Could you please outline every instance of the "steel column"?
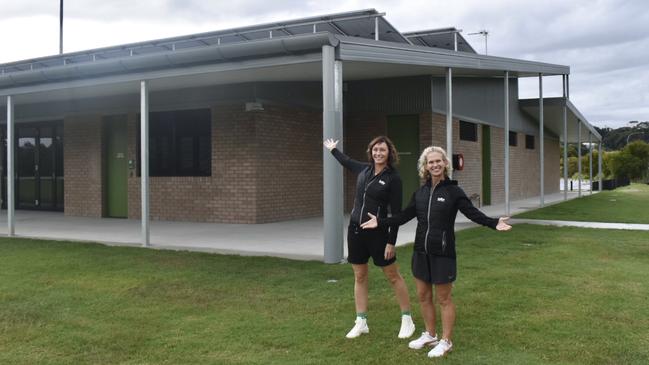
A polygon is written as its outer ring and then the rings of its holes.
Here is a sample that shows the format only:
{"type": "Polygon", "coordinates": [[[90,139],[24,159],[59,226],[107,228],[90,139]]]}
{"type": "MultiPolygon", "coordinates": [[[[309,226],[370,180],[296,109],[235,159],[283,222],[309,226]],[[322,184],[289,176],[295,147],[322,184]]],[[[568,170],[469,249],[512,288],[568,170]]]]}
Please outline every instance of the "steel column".
{"type": "Polygon", "coordinates": [[[140,81],[140,97],[141,101],[140,110],[141,117],[140,121],[141,133],[141,139],[140,143],[141,149],[140,153],[141,181],[141,240],[143,246],[148,246],[150,239],[149,214],[149,127],[149,100],[148,85],[147,81],[140,81]]]}
{"type": "Polygon", "coordinates": [[[509,72],[505,70],[504,77],[504,108],[505,128],[504,135],[504,151],[505,155],[504,168],[504,174],[505,182],[504,180],[505,190],[505,215],[510,216],[510,170],[509,138],[510,124],[509,99],[509,72]]]}
{"type": "Polygon", "coordinates": [[[64,8],[64,4],[63,0],[60,0],[59,23],[59,31],[60,29],[59,38],[59,54],[63,54],[63,26],[64,8]]]}
{"type": "Polygon", "coordinates": [[[601,193],[602,187],[604,174],[602,170],[602,144],[601,140],[599,144],[598,159],[598,172],[599,180],[598,189],[601,193]]]}
{"type": "Polygon", "coordinates": [[[578,197],[581,197],[582,171],[581,150],[582,145],[581,138],[581,122],[578,118],[577,122],[578,130],[577,144],[578,154],[578,197]]]}
{"type": "MultiPolygon", "coordinates": [[[[343,245],[343,174],[342,167],[328,151],[324,150],[323,159],[323,204],[324,226],[324,263],[340,263],[344,254],[343,245]]],[[[335,61],[335,48],[325,44],[322,48],[323,92],[323,137],[339,141],[338,149],[343,150],[342,119],[342,104],[343,98],[342,87],[342,61],[335,61]]]]}
{"type": "Polygon", "coordinates": [[[540,207],[544,207],[544,124],[543,85],[542,74],[539,74],[539,140],[540,176],[540,207]]]}
{"type": "MultiPolygon", "coordinates": [[[[452,165],[453,147],[453,130],[452,115],[453,111],[452,106],[452,68],[446,68],[446,151],[452,165]]],[[[453,168],[450,168],[450,178],[453,174],[453,168]]]]}
{"type": "Polygon", "coordinates": [[[566,75],[562,75],[563,89],[563,143],[564,150],[563,155],[564,189],[564,200],[567,200],[568,184],[568,136],[567,113],[567,80],[566,75]]]}
{"type": "Polygon", "coordinates": [[[592,194],[593,176],[592,172],[593,167],[592,160],[592,134],[589,130],[589,135],[588,133],[589,139],[588,138],[589,146],[589,178],[590,190],[590,194],[592,194]]]}
{"type": "Polygon", "coordinates": [[[379,40],[379,18],[377,17],[374,18],[375,24],[374,23],[375,28],[375,40],[379,40]]]}
{"type": "Polygon", "coordinates": [[[14,156],[15,146],[15,136],[14,111],[13,96],[7,96],[7,149],[6,153],[7,161],[7,214],[8,236],[14,236],[15,232],[15,182],[14,178],[15,162],[14,156]]]}

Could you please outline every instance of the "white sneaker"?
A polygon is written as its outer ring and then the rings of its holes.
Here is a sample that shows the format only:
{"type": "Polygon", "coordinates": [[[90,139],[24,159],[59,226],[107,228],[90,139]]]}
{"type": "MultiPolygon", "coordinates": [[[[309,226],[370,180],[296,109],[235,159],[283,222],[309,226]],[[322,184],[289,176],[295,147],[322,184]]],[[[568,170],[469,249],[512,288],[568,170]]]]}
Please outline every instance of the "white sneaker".
{"type": "Polygon", "coordinates": [[[369,329],[367,325],[367,321],[366,319],[357,317],[354,327],[350,330],[346,336],[346,338],[354,338],[358,337],[362,334],[366,334],[369,333],[369,329]]]}
{"type": "Polygon", "coordinates": [[[439,341],[439,343],[428,353],[428,357],[432,358],[445,356],[448,352],[452,351],[452,344],[449,340],[445,339],[443,339],[439,341]]]}
{"type": "Polygon", "coordinates": [[[415,325],[410,315],[402,315],[402,318],[400,330],[398,336],[398,338],[403,339],[411,337],[415,331],[415,325]]]}
{"type": "Polygon", "coordinates": [[[439,342],[437,336],[432,336],[427,332],[423,332],[421,336],[417,339],[409,342],[409,348],[414,349],[420,349],[427,345],[430,346],[436,346],[439,342]]]}

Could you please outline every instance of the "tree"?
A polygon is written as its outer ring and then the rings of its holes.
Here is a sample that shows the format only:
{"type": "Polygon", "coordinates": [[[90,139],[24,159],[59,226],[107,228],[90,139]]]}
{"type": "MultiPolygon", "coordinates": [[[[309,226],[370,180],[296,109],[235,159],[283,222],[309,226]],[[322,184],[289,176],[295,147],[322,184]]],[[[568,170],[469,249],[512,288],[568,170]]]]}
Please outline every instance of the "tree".
{"type": "Polygon", "coordinates": [[[638,181],[645,180],[649,177],[649,144],[643,141],[633,141],[624,147],[624,149],[612,157],[611,161],[611,171],[615,177],[627,177],[632,180],[638,181]]]}

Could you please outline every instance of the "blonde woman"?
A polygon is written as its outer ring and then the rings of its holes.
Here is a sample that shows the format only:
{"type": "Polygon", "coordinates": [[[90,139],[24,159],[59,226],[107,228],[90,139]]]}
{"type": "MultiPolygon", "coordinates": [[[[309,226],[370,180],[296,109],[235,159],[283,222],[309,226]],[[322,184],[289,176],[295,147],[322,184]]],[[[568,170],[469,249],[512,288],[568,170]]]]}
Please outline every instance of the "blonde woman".
{"type": "Polygon", "coordinates": [[[416,284],[417,292],[426,329],[419,338],[410,342],[408,347],[419,350],[425,346],[435,346],[428,353],[428,357],[442,357],[452,350],[453,345],[451,340],[456,313],[454,304],[451,297],[452,285],[456,278],[456,259],[454,226],[458,210],[471,220],[479,224],[501,231],[511,230],[506,217],[496,219],[488,217],[474,207],[456,181],[448,177],[451,166],[445,151],[440,147],[430,146],[423,151],[418,161],[419,175],[426,181],[414,194],[408,206],[400,213],[388,218],[375,216],[368,212],[371,219],[360,225],[365,229],[397,224],[401,225],[416,217],[418,221],[412,260],[412,271],[416,284]],[[441,339],[436,333],[436,303],[440,307],[442,330],[441,339]],[[437,300],[433,301],[433,291],[437,300]]]}

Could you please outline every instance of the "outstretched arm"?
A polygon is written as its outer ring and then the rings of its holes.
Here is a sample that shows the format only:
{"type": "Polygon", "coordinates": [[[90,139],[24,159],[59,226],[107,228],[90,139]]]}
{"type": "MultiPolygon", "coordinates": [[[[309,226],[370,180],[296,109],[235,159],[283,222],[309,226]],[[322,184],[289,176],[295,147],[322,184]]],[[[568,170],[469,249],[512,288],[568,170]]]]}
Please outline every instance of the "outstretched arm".
{"type": "Polygon", "coordinates": [[[359,173],[365,169],[369,164],[352,159],[338,150],[336,147],[339,141],[330,138],[323,141],[324,148],[327,148],[338,161],[338,162],[346,168],[356,173],[359,173]]]}
{"type": "Polygon", "coordinates": [[[462,191],[460,196],[457,201],[458,208],[464,215],[472,221],[479,224],[495,229],[499,231],[506,231],[512,228],[507,222],[510,217],[502,217],[498,219],[492,218],[487,216],[473,205],[466,195],[462,191]]]}
{"type": "Polygon", "coordinates": [[[396,215],[392,215],[391,217],[378,219],[376,216],[368,212],[369,220],[362,224],[361,223],[361,228],[366,229],[370,229],[375,228],[379,226],[395,226],[402,225],[409,221],[416,216],[415,195],[414,192],[410,202],[406,208],[396,215]]]}

